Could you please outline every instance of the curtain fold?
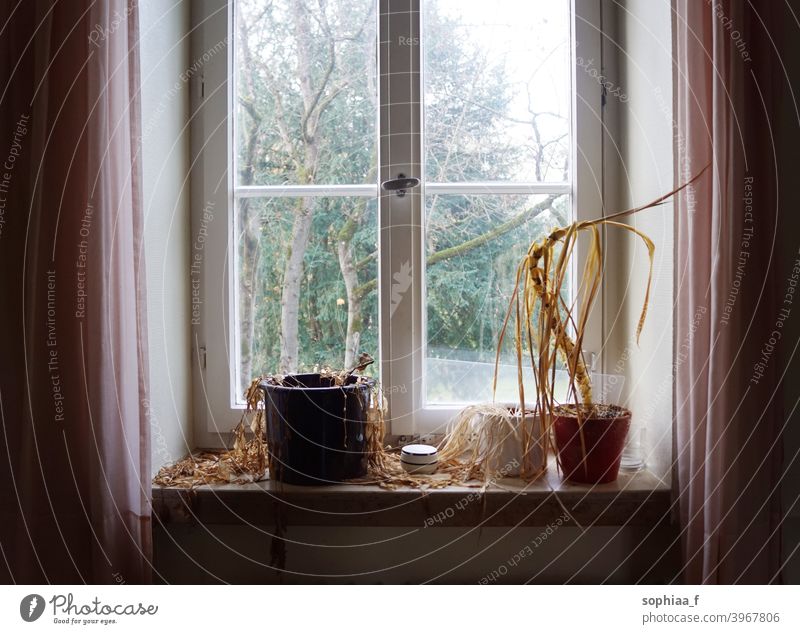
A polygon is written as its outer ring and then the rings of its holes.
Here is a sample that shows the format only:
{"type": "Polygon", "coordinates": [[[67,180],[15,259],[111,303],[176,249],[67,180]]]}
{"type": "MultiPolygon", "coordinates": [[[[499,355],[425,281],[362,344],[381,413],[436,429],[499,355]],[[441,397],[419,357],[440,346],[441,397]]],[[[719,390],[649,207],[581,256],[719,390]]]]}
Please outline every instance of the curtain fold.
{"type": "Polygon", "coordinates": [[[777,352],[782,338],[781,297],[791,271],[779,255],[776,137],[771,125],[777,109],[775,73],[779,65],[772,38],[780,29],[771,3],[750,3],[743,0],[672,0],[675,17],[675,65],[676,177],[682,182],[708,164],[712,166],[704,178],[677,198],[676,249],[675,480],[684,556],[681,578],[688,583],[770,583],[780,581],[781,515],[780,498],[783,413],[777,352]]]}
{"type": "Polygon", "coordinates": [[[138,11],[135,0],[32,0],[1,8],[0,110],[4,124],[0,137],[0,196],[4,196],[0,240],[2,296],[6,307],[1,316],[2,361],[0,391],[3,459],[0,463],[0,503],[12,511],[0,528],[4,580],[20,583],[142,583],[151,580],[150,479],[149,425],[146,418],[147,372],[140,158],[138,11]]]}

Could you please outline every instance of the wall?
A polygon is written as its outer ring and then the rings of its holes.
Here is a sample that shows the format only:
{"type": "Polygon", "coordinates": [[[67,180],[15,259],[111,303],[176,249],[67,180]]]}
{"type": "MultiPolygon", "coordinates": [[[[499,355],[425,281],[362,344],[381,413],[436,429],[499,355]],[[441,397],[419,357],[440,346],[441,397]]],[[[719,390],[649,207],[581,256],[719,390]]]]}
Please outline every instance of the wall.
{"type": "Polygon", "coordinates": [[[189,2],[182,0],[140,2],[142,100],[143,186],[145,213],[145,243],[148,292],[148,321],[150,356],[150,411],[154,473],[162,464],[184,456],[192,443],[189,314],[189,259],[190,229],[188,180],[189,164],[189,138],[188,133],[189,87],[181,77],[189,63],[189,2]]]}
{"type": "MultiPolygon", "coordinates": [[[[180,83],[180,74],[188,67],[190,57],[185,37],[189,27],[188,1],[142,2],[142,56],[146,230],[148,266],[154,465],[181,456],[191,438],[190,359],[187,261],[190,241],[185,176],[188,172],[188,140],[181,130],[188,117],[188,87],[180,83]]],[[[541,529],[487,530],[289,527],[286,566],[298,574],[277,575],[270,567],[271,527],[182,526],[155,529],[157,580],[175,582],[359,582],[476,582],[495,571],[540,534],[541,529]]],[[[669,0],[597,0],[603,3],[606,38],[603,68],[619,91],[609,96],[604,115],[606,128],[604,193],[608,212],[649,200],[673,188],[669,0]],[[619,161],[623,170],[609,169],[619,161]]],[[[646,450],[649,467],[667,477],[671,460],[671,416],[672,302],[672,208],[666,205],[636,217],[635,224],[657,243],[654,283],[649,319],[638,348],[631,340],[640,309],[647,266],[646,252],[638,241],[609,233],[607,244],[607,275],[624,282],[604,297],[603,318],[611,334],[604,350],[604,372],[622,371],[630,377],[624,390],[630,408],[647,422],[646,450]]],[[[561,528],[523,562],[498,579],[499,583],[519,582],[534,577],[537,582],[667,581],[680,566],[674,527],[661,527],[652,531],[630,528],[592,528],[583,535],[575,528],[561,528]]],[[[781,129],[795,133],[779,137],[779,163],[791,175],[798,161],[797,119],[791,100],[785,98],[781,129]]],[[[796,404],[800,357],[787,347],[782,353],[787,373],[784,393],[787,415],[796,404]]],[[[784,498],[787,508],[800,496],[800,457],[796,458],[784,482],[784,498]]],[[[787,424],[786,459],[792,461],[800,444],[800,410],[795,409],[787,424]]],[[[784,261],[793,256],[800,215],[785,213],[784,261]]],[[[784,528],[787,554],[800,545],[800,502],[784,528]]],[[[786,209],[798,209],[800,192],[784,177],[781,197],[786,209]]],[[[800,554],[785,569],[785,580],[800,583],[800,554]]],[[[800,53],[783,57],[792,77],[800,76],[800,53]]],[[[800,47],[796,37],[780,46],[800,47]]]]}
{"type": "MultiPolygon", "coordinates": [[[[479,529],[341,527],[337,528],[288,527],[286,568],[295,572],[278,575],[271,567],[271,526],[183,525],[155,528],[156,563],[160,580],[175,583],[252,582],[416,583],[426,581],[474,584],[504,565],[510,570],[497,583],[518,583],[532,578],[536,582],[666,582],[680,569],[675,527],[592,527],[584,533],[575,528],[559,528],[517,566],[508,566],[508,560],[536,538],[547,527],[522,529],[479,529]]],[[[657,117],[645,118],[649,87],[645,80],[656,70],[667,78],[662,92],[669,96],[669,13],[664,17],[660,11],[646,17],[649,22],[665,21],[657,27],[667,43],[665,63],[658,59],[649,60],[640,74],[630,78],[638,99],[637,119],[628,117],[623,158],[627,164],[637,161],[630,176],[637,187],[627,192],[630,199],[644,200],[672,187],[671,138],[661,133],[670,127],[657,117]]],[[[642,346],[627,369],[634,377],[644,373],[650,383],[657,383],[671,359],[671,326],[653,321],[643,337],[642,346]]],[[[654,290],[653,311],[671,315],[671,244],[666,225],[651,226],[653,221],[642,219],[640,224],[659,244],[658,279],[654,290]]],[[[638,264],[630,280],[630,301],[618,317],[621,331],[630,332],[634,309],[641,303],[646,256],[640,247],[630,248],[624,244],[620,247],[626,276],[630,259],[638,264]]],[[[643,34],[629,34],[630,44],[648,52],[653,47],[643,34]]],[[[666,396],[667,422],[671,391],[666,396]]],[[[639,400],[631,406],[642,412],[639,400]]],[[[614,183],[607,183],[607,193],[612,192],[614,183]]],[[[613,120],[620,112],[609,112],[613,120]]]]}
{"type": "MultiPolygon", "coordinates": [[[[644,297],[649,266],[647,248],[637,236],[611,228],[606,230],[607,279],[613,280],[613,285],[607,285],[604,301],[604,329],[608,336],[603,357],[604,373],[626,375],[622,400],[633,413],[633,424],[643,430],[643,453],[647,467],[668,483],[672,456],[672,406],[673,218],[672,203],[639,213],[629,220],[632,225],[649,236],[656,245],[648,318],[637,346],[635,335],[644,297]]],[[[607,213],[644,204],[673,189],[673,156],[671,8],[669,0],[628,0],[606,3],[605,25],[616,22],[606,42],[604,60],[607,75],[614,85],[604,110],[608,133],[604,152],[607,213]]]]}
{"type": "Polygon", "coordinates": [[[158,574],[153,581],[175,583],[375,583],[394,584],[417,583],[479,583],[494,574],[493,583],[665,583],[673,579],[680,567],[679,541],[673,528],[594,527],[582,534],[578,528],[562,527],[513,529],[489,528],[468,530],[449,528],[288,527],[285,572],[278,575],[271,559],[272,526],[179,526],[156,529],[154,542],[158,574]]]}
{"type": "MultiPolygon", "coordinates": [[[[671,153],[672,135],[670,45],[669,32],[670,0],[609,0],[609,11],[617,10],[617,43],[616,75],[629,101],[622,103],[610,99],[607,115],[620,145],[607,147],[607,161],[616,154],[624,168],[607,187],[609,206],[616,199],[620,208],[639,204],[671,189],[673,169],[671,153]]],[[[633,346],[629,361],[623,362],[630,377],[637,377],[625,387],[638,387],[638,394],[628,391],[630,407],[634,412],[656,412],[647,416],[649,465],[657,471],[668,468],[670,446],[657,447],[657,437],[670,432],[672,402],[661,397],[661,387],[669,381],[672,342],[670,321],[663,317],[672,313],[672,271],[671,204],[637,216],[636,226],[650,235],[657,244],[655,283],[650,315],[639,349],[633,346]],[[656,406],[648,402],[656,398],[656,406]]],[[[790,271],[798,250],[800,191],[796,186],[795,167],[800,159],[800,127],[796,107],[796,88],[800,83],[800,41],[796,36],[797,25],[788,20],[784,29],[771,30],[789,81],[776,71],[774,87],[781,105],[775,125],[775,147],[779,176],[779,213],[781,227],[776,264],[790,271]]],[[[797,406],[800,393],[800,359],[796,346],[781,347],[781,367],[786,369],[781,388],[785,412],[784,469],[782,484],[784,512],[791,509],[783,524],[784,554],[784,582],[800,583],[800,410],[797,406]]],[[[605,371],[626,357],[626,343],[638,316],[644,257],[641,248],[631,249],[632,240],[610,241],[609,274],[626,281],[621,294],[607,294],[605,322],[614,326],[605,359],[605,371]],[[612,309],[620,304],[624,308],[618,313],[612,309]]],[[[800,338],[800,322],[790,321],[783,340],[797,343],[800,338]]],[[[795,16],[800,10],[800,0],[790,0],[795,16]]]]}

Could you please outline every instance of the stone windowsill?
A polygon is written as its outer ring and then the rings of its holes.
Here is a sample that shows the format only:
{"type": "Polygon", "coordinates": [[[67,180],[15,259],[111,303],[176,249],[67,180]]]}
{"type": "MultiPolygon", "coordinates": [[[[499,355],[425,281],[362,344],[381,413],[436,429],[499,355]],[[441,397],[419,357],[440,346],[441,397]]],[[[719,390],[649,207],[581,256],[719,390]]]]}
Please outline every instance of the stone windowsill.
{"type": "Polygon", "coordinates": [[[670,520],[671,494],[668,486],[646,470],[633,473],[621,472],[618,481],[609,484],[590,486],[564,482],[551,466],[546,477],[531,483],[512,478],[497,480],[481,498],[476,487],[455,486],[426,491],[410,488],[387,490],[377,486],[347,484],[318,487],[283,485],[269,480],[245,485],[207,485],[191,490],[153,486],[153,505],[157,520],[164,524],[274,524],[277,510],[282,512],[287,525],[323,526],[424,526],[443,527],[494,526],[545,526],[563,515],[562,503],[580,526],[656,525],[670,520]]]}

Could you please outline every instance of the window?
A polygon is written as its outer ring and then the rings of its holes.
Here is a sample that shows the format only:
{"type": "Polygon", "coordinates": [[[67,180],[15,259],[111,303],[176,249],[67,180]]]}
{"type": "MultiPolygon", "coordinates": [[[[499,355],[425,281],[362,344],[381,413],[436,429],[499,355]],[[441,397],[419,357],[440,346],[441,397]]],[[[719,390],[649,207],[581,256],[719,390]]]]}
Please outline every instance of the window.
{"type": "MultiPolygon", "coordinates": [[[[587,209],[598,214],[602,208],[600,166],[602,121],[600,84],[587,73],[575,73],[574,41],[580,41],[583,56],[599,47],[599,2],[587,0],[496,0],[488,11],[483,0],[329,0],[317,4],[290,0],[204,0],[195,5],[193,43],[196,72],[192,129],[193,157],[193,343],[196,354],[196,415],[204,412],[207,445],[237,422],[243,389],[252,377],[265,372],[309,371],[317,366],[349,367],[362,349],[379,359],[370,372],[379,377],[389,401],[393,434],[434,431],[465,403],[490,399],[496,343],[518,263],[531,241],[587,209]],[[419,178],[421,184],[398,194],[379,184],[403,177],[419,178]]],[[[498,399],[516,399],[511,343],[503,353],[498,399]]],[[[599,349],[599,323],[586,347],[599,349]]]]}

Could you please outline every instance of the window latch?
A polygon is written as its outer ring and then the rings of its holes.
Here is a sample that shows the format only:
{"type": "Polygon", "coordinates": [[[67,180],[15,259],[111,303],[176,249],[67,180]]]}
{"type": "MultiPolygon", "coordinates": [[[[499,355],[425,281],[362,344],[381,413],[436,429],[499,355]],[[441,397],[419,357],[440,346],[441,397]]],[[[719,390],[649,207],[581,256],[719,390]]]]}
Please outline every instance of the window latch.
{"type": "Polygon", "coordinates": [[[420,179],[413,177],[406,177],[404,174],[400,173],[397,178],[384,181],[381,183],[381,187],[384,191],[395,192],[398,197],[404,197],[407,189],[415,188],[420,185],[420,179]]]}

